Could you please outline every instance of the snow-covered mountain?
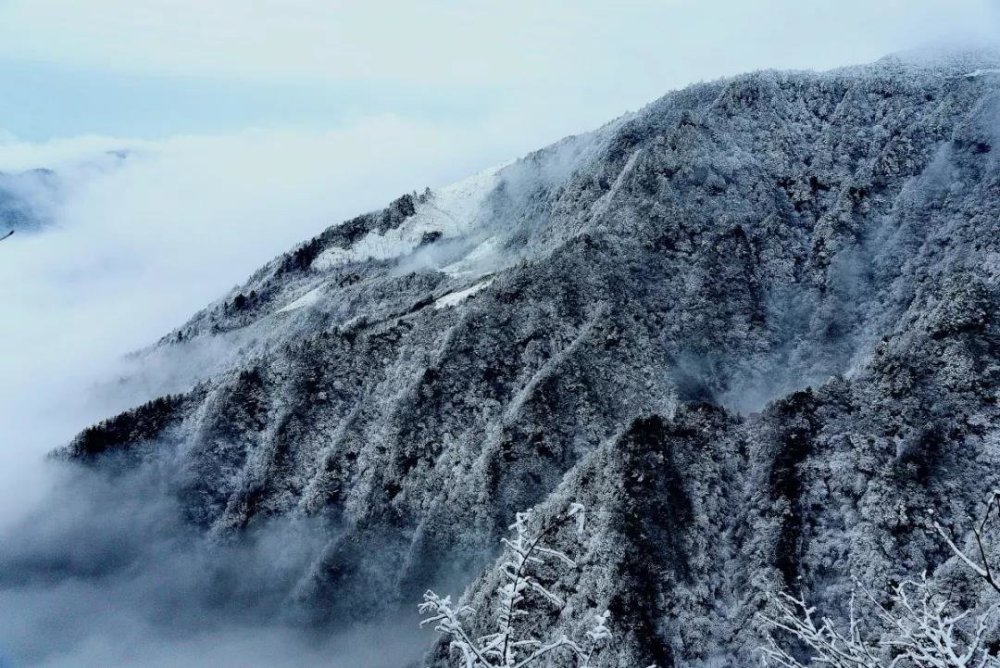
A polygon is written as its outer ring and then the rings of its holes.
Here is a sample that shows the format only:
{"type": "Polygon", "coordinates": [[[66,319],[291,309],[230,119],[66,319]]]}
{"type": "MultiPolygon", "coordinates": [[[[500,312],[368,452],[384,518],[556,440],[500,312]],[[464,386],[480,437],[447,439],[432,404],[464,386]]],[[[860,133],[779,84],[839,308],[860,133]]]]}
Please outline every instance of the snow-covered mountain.
{"type": "MultiPolygon", "coordinates": [[[[960,534],[986,491],[1000,484],[997,391],[1000,386],[1000,58],[982,54],[927,61],[898,58],[827,73],[760,72],[672,92],[642,110],[446,188],[401,196],[386,208],[333,226],[260,269],[246,282],[142,354],[178,363],[217,350],[196,385],[90,427],[61,452],[68,459],[110,476],[156,468],[188,525],[215,537],[238,537],[283,518],[311,519],[319,546],[292,570],[275,603],[337,624],[415,604],[428,586],[469,587],[470,601],[487,601],[495,578],[496,545],[517,510],[557,511],[573,500],[587,505],[592,531],[580,565],[559,583],[568,605],[524,623],[576,630],[596,610],[611,609],[614,639],[597,666],[739,666],[751,663],[764,591],[790,586],[834,602],[855,576],[874,587],[941,562],[946,548],[926,533],[920,519],[931,506],[960,534]]],[[[16,563],[29,564],[46,543],[31,541],[16,563]]],[[[443,667],[447,648],[436,648],[427,660],[443,667]]]]}
{"type": "Polygon", "coordinates": [[[0,236],[10,231],[37,232],[54,222],[55,211],[70,190],[84,180],[119,167],[129,155],[128,151],[117,150],[99,152],[53,168],[38,168],[0,172],[0,236]]]}
{"type": "Polygon", "coordinates": [[[52,170],[42,169],[10,174],[0,174],[0,234],[5,234],[11,230],[35,230],[49,222],[49,214],[44,203],[52,198],[55,178],[52,170]]]}

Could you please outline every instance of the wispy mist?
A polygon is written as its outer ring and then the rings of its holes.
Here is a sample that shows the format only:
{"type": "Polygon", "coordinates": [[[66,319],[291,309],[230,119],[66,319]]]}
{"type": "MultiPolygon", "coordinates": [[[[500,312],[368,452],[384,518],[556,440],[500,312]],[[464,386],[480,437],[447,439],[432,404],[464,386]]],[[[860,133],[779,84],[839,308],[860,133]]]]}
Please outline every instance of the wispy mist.
{"type": "Polygon", "coordinates": [[[415,658],[430,637],[417,629],[415,614],[332,631],[306,622],[308,611],[298,609],[294,597],[297,579],[336,531],[317,520],[278,521],[252,529],[238,539],[205,536],[183,522],[183,503],[169,486],[178,474],[172,452],[167,444],[156,444],[161,453],[147,453],[151,462],[138,469],[116,472],[64,467],[49,472],[58,483],[42,504],[12,530],[0,549],[0,656],[6,653],[19,665],[74,666],[144,665],[281,666],[401,666],[415,658]]]}

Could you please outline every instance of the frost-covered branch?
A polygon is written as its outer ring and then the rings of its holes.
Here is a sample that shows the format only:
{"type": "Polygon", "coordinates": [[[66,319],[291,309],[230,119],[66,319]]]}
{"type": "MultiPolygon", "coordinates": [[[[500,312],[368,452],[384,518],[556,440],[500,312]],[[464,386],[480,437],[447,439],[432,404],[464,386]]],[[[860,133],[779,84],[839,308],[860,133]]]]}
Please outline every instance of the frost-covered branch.
{"type": "Polygon", "coordinates": [[[935,592],[925,576],[917,580],[904,581],[892,589],[888,605],[881,604],[868,591],[863,591],[883,629],[879,637],[869,638],[864,635],[855,612],[854,596],[851,601],[849,620],[845,631],[838,630],[829,618],[815,619],[815,609],[807,604],[803,597],[796,598],[786,594],[771,599],[778,611],[776,616],[761,616],[772,628],[785,632],[809,650],[811,655],[804,663],[769,634],[767,646],[761,648],[766,665],[796,668],[818,665],[846,668],[910,667],[915,668],[981,668],[998,665],[989,653],[986,644],[987,625],[998,609],[995,605],[978,614],[967,611],[953,611],[951,601],[935,592]]]}
{"type": "Polygon", "coordinates": [[[540,581],[533,572],[533,567],[545,563],[547,559],[570,568],[578,568],[577,562],[562,551],[545,545],[544,541],[573,519],[579,534],[585,530],[585,513],[582,505],[574,503],[567,510],[536,532],[531,531],[531,512],[518,513],[510,528],[514,535],[501,541],[505,549],[499,570],[505,582],[499,589],[500,597],[496,618],[497,632],[473,639],[461,620],[475,611],[468,606],[452,603],[450,597],[441,597],[432,591],[426,592],[419,611],[427,616],[420,625],[434,624],[435,630],[451,638],[450,647],[461,653],[464,668],[524,668],[534,664],[547,655],[558,650],[567,650],[577,657],[578,667],[587,668],[593,655],[612,635],[607,625],[610,618],[608,611],[595,615],[593,627],[586,632],[582,640],[574,640],[564,635],[547,642],[532,637],[518,638],[516,620],[528,613],[525,609],[526,592],[531,591],[555,606],[562,608],[564,601],[540,581]]]}
{"type": "Polygon", "coordinates": [[[463,605],[453,606],[450,596],[442,598],[429,589],[424,595],[424,602],[418,606],[419,612],[430,616],[421,621],[420,626],[435,624],[434,629],[440,633],[452,637],[451,647],[456,648],[462,651],[467,668],[474,668],[478,665],[485,666],[489,665],[479,649],[467,634],[459,617],[475,611],[471,607],[463,605]]]}
{"type": "MultiPolygon", "coordinates": [[[[855,615],[854,596],[851,600],[849,625],[846,634],[837,630],[830,619],[824,617],[816,623],[815,608],[808,605],[803,597],[796,598],[783,592],[779,597],[769,597],[779,612],[773,617],[762,615],[762,619],[772,627],[786,632],[814,652],[814,661],[836,668],[874,668],[880,664],[872,647],[862,639],[860,628],[855,615]]],[[[772,634],[768,634],[768,645],[761,648],[766,665],[775,665],[787,668],[804,668],[807,664],[803,664],[779,643],[772,634]]]]}
{"type": "MultiPolygon", "coordinates": [[[[769,597],[777,614],[760,616],[772,630],[783,632],[808,652],[810,656],[800,658],[768,632],[768,645],[760,648],[765,664],[793,668],[820,665],[835,668],[973,668],[1000,667],[1000,661],[989,652],[987,633],[1000,606],[992,605],[983,610],[958,610],[950,598],[936,592],[932,583],[923,574],[919,579],[902,581],[889,592],[888,603],[884,604],[857,583],[871,609],[878,626],[863,632],[855,612],[855,596],[851,598],[849,619],[845,630],[840,631],[829,618],[815,619],[815,608],[808,605],[803,596],[797,598],[785,593],[769,597]]],[[[959,546],[936,521],[932,524],[962,564],[991,588],[1000,591],[986,547],[985,532],[995,509],[1000,519],[1000,492],[994,492],[988,501],[981,521],[972,529],[979,556],[971,556],[959,546]]]]}
{"type": "Polygon", "coordinates": [[[876,614],[891,632],[881,643],[898,653],[892,664],[900,664],[905,656],[913,665],[937,668],[970,668],[990,665],[992,659],[984,645],[987,623],[996,610],[995,606],[974,617],[970,611],[950,613],[952,606],[948,600],[934,593],[925,576],[919,581],[905,581],[897,586],[891,599],[895,607],[891,610],[876,602],[876,614]]]}
{"type": "Polygon", "coordinates": [[[942,537],[955,555],[970,569],[987,583],[994,591],[1000,592],[1000,585],[995,578],[984,542],[984,535],[994,509],[998,510],[996,515],[1000,518],[1000,491],[994,491],[986,505],[986,509],[978,526],[973,526],[973,534],[976,542],[978,554],[981,564],[978,563],[963,550],[959,548],[942,526],[937,521],[933,522],[933,526],[942,537]]]}

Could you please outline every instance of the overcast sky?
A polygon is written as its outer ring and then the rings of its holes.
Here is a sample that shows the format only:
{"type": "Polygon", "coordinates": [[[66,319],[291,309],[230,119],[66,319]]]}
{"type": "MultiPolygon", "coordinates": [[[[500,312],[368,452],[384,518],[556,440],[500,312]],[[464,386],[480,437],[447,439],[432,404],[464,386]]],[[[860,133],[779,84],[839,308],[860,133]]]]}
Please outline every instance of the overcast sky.
{"type": "Polygon", "coordinates": [[[687,83],[762,67],[825,68],[873,60],[890,52],[936,42],[969,43],[995,38],[1000,20],[998,0],[638,0],[611,3],[588,0],[505,0],[501,2],[365,0],[0,0],[0,127],[21,138],[36,140],[90,133],[158,139],[175,134],[232,132],[250,127],[328,129],[379,114],[472,127],[496,116],[519,119],[534,140],[586,129],[687,83]]]}

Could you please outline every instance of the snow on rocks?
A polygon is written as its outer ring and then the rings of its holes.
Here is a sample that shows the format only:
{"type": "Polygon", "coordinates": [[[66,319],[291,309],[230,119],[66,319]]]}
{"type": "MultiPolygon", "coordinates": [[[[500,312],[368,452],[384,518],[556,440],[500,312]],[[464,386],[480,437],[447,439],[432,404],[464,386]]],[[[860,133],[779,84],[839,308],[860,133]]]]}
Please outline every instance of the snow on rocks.
{"type": "Polygon", "coordinates": [[[276,311],[276,313],[285,313],[312,306],[320,301],[323,295],[323,286],[311,290],[283,307],[276,311]]]}
{"type": "Polygon", "coordinates": [[[490,278],[465,289],[449,293],[437,299],[432,306],[436,309],[441,309],[457,305],[466,299],[474,295],[492,284],[494,279],[490,278]]]}
{"type": "Polygon", "coordinates": [[[463,237],[476,227],[479,217],[479,210],[486,197],[497,184],[504,164],[484,171],[471,177],[432,192],[429,198],[417,205],[416,212],[403,225],[380,234],[375,231],[370,232],[349,248],[331,248],[320,254],[313,263],[313,268],[320,270],[330,269],[347,263],[398,258],[410,254],[420,246],[428,234],[439,234],[441,239],[451,239],[463,237]]]}

